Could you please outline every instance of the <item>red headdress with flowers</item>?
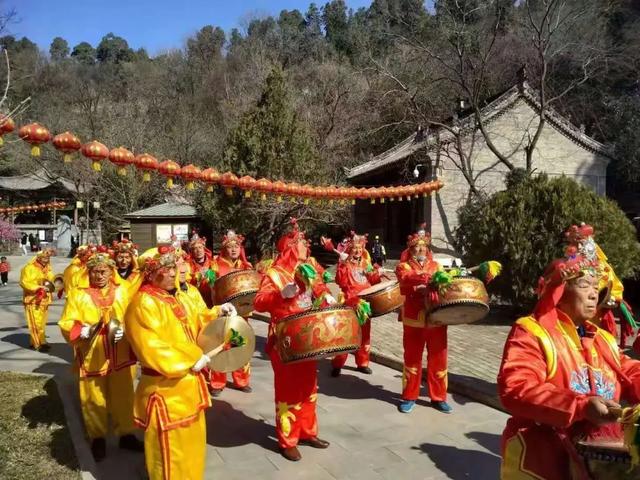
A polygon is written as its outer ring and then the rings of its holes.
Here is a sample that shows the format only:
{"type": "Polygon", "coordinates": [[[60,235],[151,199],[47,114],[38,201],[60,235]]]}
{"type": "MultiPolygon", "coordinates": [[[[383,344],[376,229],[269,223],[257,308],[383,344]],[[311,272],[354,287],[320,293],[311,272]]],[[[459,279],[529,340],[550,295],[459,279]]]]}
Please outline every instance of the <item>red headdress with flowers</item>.
{"type": "Polygon", "coordinates": [[[140,268],[144,273],[146,277],[147,277],[159,270],[165,268],[175,268],[177,259],[176,250],[171,246],[163,245],[145,251],[138,259],[140,268]]]}
{"type": "Polygon", "coordinates": [[[128,253],[135,257],[137,252],[138,246],[129,240],[125,238],[119,242],[117,241],[113,241],[112,246],[112,250],[114,253],[114,257],[121,253],[128,253]]]}
{"type": "Polygon", "coordinates": [[[298,253],[297,246],[300,240],[306,241],[305,233],[299,229],[297,219],[292,217],[290,220],[290,227],[289,231],[279,238],[276,244],[276,247],[279,253],[277,258],[275,259],[274,264],[288,269],[294,269],[298,262],[298,253]]]}
{"type": "Polygon", "coordinates": [[[245,238],[242,234],[238,234],[233,230],[228,230],[226,234],[224,235],[222,240],[221,245],[223,249],[228,246],[233,244],[237,245],[240,249],[240,259],[244,264],[248,263],[244,247],[244,242],[245,238]]]}
{"type": "Polygon", "coordinates": [[[422,223],[419,228],[417,232],[408,236],[407,241],[407,247],[401,254],[400,262],[404,262],[408,261],[411,257],[411,248],[412,248],[418,245],[423,245],[427,247],[427,259],[431,261],[431,253],[429,249],[431,242],[431,235],[426,231],[427,225],[426,223],[422,223]]]}
{"type": "Polygon", "coordinates": [[[580,226],[572,225],[565,233],[565,238],[567,242],[563,257],[553,260],[546,268],[539,280],[537,292],[539,299],[533,314],[544,327],[552,327],[548,324],[556,319],[554,311],[564,292],[564,288],[567,281],[586,275],[598,277],[601,275],[601,265],[597,254],[595,241],[593,239],[594,229],[591,225],[581,224],[580,226]]]}

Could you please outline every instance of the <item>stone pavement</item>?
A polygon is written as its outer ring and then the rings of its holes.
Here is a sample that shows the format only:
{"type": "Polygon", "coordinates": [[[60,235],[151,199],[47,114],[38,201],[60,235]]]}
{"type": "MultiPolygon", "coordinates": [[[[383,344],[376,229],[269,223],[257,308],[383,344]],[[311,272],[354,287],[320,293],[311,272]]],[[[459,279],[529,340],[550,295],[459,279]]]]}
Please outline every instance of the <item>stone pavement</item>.
{"type": "MultiPolygon", "coordinates": [[[[320,362],[318,412],[321,437],[333,442],[329,450],[318,450],[302,447],[303,460],[295,465],[278,455],[273,425],[274,419],[272,373],[268,359],[262,354],[267,329],[264,322],[251,320],[259,341],[253,363],[253,393],[247,394],[228,389],[216,399],[207,413],[208,435],[206,478],[224,478],[228,480],[252,478],[287,480],[296,479],[487,479],[497,478],[499,467],[499,438],[506,419],[505,414],[457,394],[452,395],[453,415],[444,415],[428,407],[424,398],[411,415],[401,415],[396,409],[401,381],[401,373],[381,365],[373,365],[374,375],[366,376],[346,367],[340,379],[329,378],[330,365],[328,361],[320,362]]],[[[48,355],[28,350],[28,334],[24,325],[20,291],[16,284],[23,259],[12,256],[13,271],[10,275],[11,286],[0,289],[0,369],[53,375],[58,383],[72,435],[85,478],[116,479],[121,480],[145,478],[143,456],[120,451],[111,442],[107,459],[96,465],[91,458],[87,443],[83,437],[75,384],[69,365],[71,354],[56,325],[63,304],[59,301],[51,307],[47,332],[52,348],[48,355]]],[[[391,319],[380,318],[374,321],[374,341],[377,348],[384,348],[389,357],[402,355],[398,341],[399,324],[391,319]]],[[[465,335],[459,340],[470,342],[459,348],[461,358],[476,350],[473,340],[478,335],[465,335]]],[[[59,273],[68,260],[54,258],[54,270],[59,273]]]]}

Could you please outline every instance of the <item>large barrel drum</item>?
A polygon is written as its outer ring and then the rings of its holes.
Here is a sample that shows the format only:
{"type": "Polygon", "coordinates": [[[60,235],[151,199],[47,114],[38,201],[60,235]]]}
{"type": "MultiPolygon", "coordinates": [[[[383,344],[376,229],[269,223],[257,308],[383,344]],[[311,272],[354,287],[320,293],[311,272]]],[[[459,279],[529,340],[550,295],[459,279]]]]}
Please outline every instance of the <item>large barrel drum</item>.
{"type": "Polygon", "coordinates": [[[372,286],[360,292],[358,296],[370,304],[372,312],[372,317],[376,317],[398,310],[404,303],[404,297],[400,292],[400,287],[398,281],[385,281],[372,286]]]}
{"type": "Polygon", "coordinates": [[[631,462],[631,457],[628,450],[621,441],[594,441],[581,441],[576,444],[576,449],[585,462],[589,474],[592,480],[617,480],[621,479],[630,480],[640,480],[640,468],[635,468],[630,472],[631,462]]]}
{"type": "Polygon", "coordinates": [[[312,309],[285,317],[278,322],[276,326],[277,349],[283,363],[292,363],[313,360],[355,351],[360,347],[361,339],[361,330],[354,310],[346,306],[335,306],[326,308],[312,309]]]}
{"type": "Polygon", "coordinates": [[[458,277],[454,278],[451,284],[440,292],[437,306],[427,304],[428,318],[428,323],[432,325],[446,325],[467,324],[476,322],[484,318],[489,313],[489,297],[483,282],[476,278],[470,277],[458,277]]]}
{"type": "Polygon", "coordinates": [[[254,270],[238,270],[227,274],[217,279],[214,285],[214,296],[216,304],[228,303],[232,303],[240,316],[248,316],[253,310],[253,301],[259,289],[261,279],[261,275],[254,270]]]}

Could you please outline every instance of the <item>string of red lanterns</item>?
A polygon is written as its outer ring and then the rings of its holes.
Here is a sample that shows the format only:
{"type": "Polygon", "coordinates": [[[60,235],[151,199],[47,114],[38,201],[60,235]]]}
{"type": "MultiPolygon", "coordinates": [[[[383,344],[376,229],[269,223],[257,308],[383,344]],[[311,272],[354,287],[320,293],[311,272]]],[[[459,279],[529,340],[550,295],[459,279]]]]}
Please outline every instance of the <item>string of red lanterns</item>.
{"type": "MultiPolygon", "coordinates": [[[[135,155],[124,147],[118,147],[110,150],[107,146],[95,140],[83,145],[79,138],[69,131],[52,137],[47,128],[37,123],[32,123],[22,127],[17,131],[20,138],[31,145],[31,155],[40,156],[40,146],[52,140],[53,147],[62,153],[65,163],[71,162],[74,154],[79,151],[92,162],[92,168],[96,171],[101,171],[101,162],[107,159],[114,164],[119,175],[127,175],[127,166],[132,165],[143,173],[143,182],[151,181],[151,172],[156,171],[166,177],[166,187],[173,188],[175,178],[182,178],[188,190],[195,190],[195,182],[203,182],[207,192],[213,192],[215,186],[219,184],[227,195],[233,195],[235,189],[243,190],[245,198],[250,198],[253,192],[258,192],[260,200],[265,201],[268,195],[273,195],[278,203],[287,197],[293,201],[300,198],[307,204],[312,200],[328,200],[330,204],[336,201],[343,203],[350,200],[353,205],[356,200],[368,200],[372,203],[390,201],[400,201],[427,196],[441,189],[445,185],[439,180],[415,184],[386,187],[354,187],[301,185],[295,182],[272,181],[265,178],[256,179],[247,175],[239,177],[232,172],[219,173],[215,168],[207,168],[203,170],[194,165],[181,166],[173,160],[159,161],[149,153],[135,155]]],[[[0,146],[4,134],[11,133],[15,128],[15,124],[10,117],[0,117],[0,146]]]]}
{"type": "Polygon", "coordinates": [[[41,204],[25,205],[9,207],[0,208],[0,214],[13,214],[28,213],[40,211],[44,211],[57,209],[61,209],[66,207],[66,202],[58,201],[54,201],[41,204]]]}

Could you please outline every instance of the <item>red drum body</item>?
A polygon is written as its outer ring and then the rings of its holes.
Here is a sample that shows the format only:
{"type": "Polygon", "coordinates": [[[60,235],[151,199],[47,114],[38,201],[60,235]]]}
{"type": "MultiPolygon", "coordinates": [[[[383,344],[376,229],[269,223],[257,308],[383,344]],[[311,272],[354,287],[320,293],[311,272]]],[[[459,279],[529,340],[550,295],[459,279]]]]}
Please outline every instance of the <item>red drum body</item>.
{"type": "Polygon", "coordinates": [[[361,332],[357,317],[353,309],[345,306],[335,306],[324,308],[307,310],[307,311],[285,317],[278,322],[276,326],[277,349],[284,364],[320,359],[326,357],[355,351],[360,347],[361,339],[361,332]]]}
{"type": "Polygon", "coordinates": [[[398,310],[404,303],[405,298],[400,292],[400,287],[398,281],[385,281],[368,288],[360,292],[358,296],[370,304],[372,312],[372,317],[376,317],[398,310]]]}

